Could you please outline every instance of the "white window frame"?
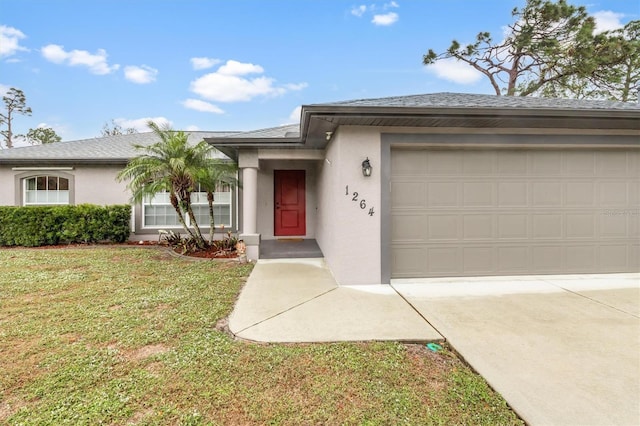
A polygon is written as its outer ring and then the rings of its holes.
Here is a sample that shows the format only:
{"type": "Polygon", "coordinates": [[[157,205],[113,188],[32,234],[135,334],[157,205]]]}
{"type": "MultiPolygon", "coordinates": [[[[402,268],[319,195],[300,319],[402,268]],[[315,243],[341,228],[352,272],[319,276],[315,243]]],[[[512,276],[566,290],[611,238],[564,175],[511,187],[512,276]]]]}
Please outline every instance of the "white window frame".
{"type": "Polygon", "coordinates": [[[24,206],[53,205],[67,205],[71,204],[71,187],[72,183],[70,178],[54,174],[40,174],[24,177],[22,180],[22,198],[24,206]],[[45,189],[37,189],[39,178],[44,178],[46,187],[45,189]],[[49,183],[51,178],[56,178],[56,189],[49,189],[49,183]],[[67,180],[66,190],[59,189],[61,179],[67,180]],[[28,189],[28,182],[34,180],[36,189],[28,189]],[[30,192],[34,194],[35,200],[31,201],[29,196],[30,192]],[[44,201],[37,198],[44,193],[44,201]],[[55,197],[52,196],[55,192],[55,197]],[[53,197],[55,200],[51,201],[53,197]]]}
{"type": "MultiPolygon", "coordinates": [[[[152,229],[181,228],[182,226],[177,220],[177,215],[169,200],[169,193],[164,191],[151,198],[145,198],[142,203],[142,209],[141,216],[143,229],[152,229]],[[151,206],[163,206],[174,215],[176,215],[176,224],[147,224],[147,208],[151,206]]],[[[215,229],[231,228],[233,220],[233,192],[231,187],[225,187],[226,191],[218,191],[214,192],[214,211],[216,206],[228,206],[229,212],[226,223],[215,223],[215,229]]],[[[209,209],[207,197],[207,192],[192,192],[191,198],[192,202],[192,207],[202,207],[206,208],[206,215],[199,215],[206,218],[206,221],[198,222],[199,227],[203,229],[209,229],[209,209]]],[[[191,220],[185,213],[185,221],[188,227],[191,227],[191,220]]]]}

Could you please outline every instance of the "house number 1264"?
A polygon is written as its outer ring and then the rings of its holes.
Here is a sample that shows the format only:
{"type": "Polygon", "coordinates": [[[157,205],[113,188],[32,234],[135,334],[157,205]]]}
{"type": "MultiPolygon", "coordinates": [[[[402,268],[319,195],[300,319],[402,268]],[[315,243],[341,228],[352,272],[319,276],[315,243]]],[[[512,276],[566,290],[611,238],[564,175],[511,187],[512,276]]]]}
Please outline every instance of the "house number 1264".
{"type": "MultiPolygon", "coordinates": [[[[359,200],[359,193],[357,192],[350,193],[349,191],[349,187],[348,184],[345,188],[345,195],[348,196],[352,196],[352,201],[356,202],[362,210],[365,210],[367,206],[366,204],[366,200],[364,199],[359,200]]],[[[369,217],[374,215],[374,209],[375,208],[371,207],[368,212],[369,217]]]]}

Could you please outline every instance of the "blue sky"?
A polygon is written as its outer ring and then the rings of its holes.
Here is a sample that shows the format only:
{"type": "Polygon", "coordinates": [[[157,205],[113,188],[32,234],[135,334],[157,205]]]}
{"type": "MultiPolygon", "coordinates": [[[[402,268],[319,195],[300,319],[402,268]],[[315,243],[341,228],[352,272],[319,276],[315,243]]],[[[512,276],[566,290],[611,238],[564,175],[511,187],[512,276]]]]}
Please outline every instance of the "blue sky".
{"type": "MultiPolygon", "coordinates": [[[[14,119],[14,132],[21,133],[43,124],[53,128],[66,140],[98,137],[104,124],[111,121],[144,131],[147,119],[168,123],[177,130],[248,130],[276,126],[297,121],[299,105],[363,98],[439,92],[492,93],[488,83],[467,67],[441,63],[436,68],[421,65],[422,56],[430,47],[439,52],[447,48],[452,39],[470,43],[479,31],[489,31],[498,39],[504,26],[512,22],[511,9],[522,6],[525,0],[406,0],[382,1],[301,0],[129,0],[0,0],[0,92],[14,86],[24,91],[33,116],[14,119]]],[[[637,0],[590,0],[584,4],[603,29],[612,29],[640,17],[640,7],[637,0]]]]}

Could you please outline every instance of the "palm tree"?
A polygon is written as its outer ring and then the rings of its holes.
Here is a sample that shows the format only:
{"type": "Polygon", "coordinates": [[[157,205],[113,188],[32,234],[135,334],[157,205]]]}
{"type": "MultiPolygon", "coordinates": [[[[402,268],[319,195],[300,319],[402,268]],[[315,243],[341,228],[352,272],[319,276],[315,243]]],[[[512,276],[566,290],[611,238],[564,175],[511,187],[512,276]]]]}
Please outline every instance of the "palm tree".
{"type": "Polygon", "coordinates": [[[132,202],[140,202],[147,197],[152,197],[158,193],[164,191],[168,191],[171,204],[174,208],[182,226],[195,242],[198,248],[204,248],[208,245],[203,237],[191,205],[191,195],[197,187],[197,177],[203,174],[205,169],[211,165],[211,153],[213,148],[203,140],[192,147],[188,143],[188,134],[181,131],[175,131],[167,127],[160,127],[155,123],[149,120],[148,125],[160,139],[157,143],[148,146],[134,145],[142,154],[130,160],[126,167],[116,176],[119,181],[128,180],[127,186],[132,192],[132,202]],[[185,213],[189,217],[193,230],[186,224],[185,213]]]}
{"type": "Polygon", "coordinates": [[[238,184],[236,176],[237,174],[237,168],[235,164],[216,159],[210,159],[207,166],[200,171],[201,172],[197,177],[198,182],[202,191],[206,192],[208,201],[210,222],[210,238],[209,243],[213,245],[215,228],[214,207],[214,194],[220,187],[227,186],[233,187],[238,184]]]}

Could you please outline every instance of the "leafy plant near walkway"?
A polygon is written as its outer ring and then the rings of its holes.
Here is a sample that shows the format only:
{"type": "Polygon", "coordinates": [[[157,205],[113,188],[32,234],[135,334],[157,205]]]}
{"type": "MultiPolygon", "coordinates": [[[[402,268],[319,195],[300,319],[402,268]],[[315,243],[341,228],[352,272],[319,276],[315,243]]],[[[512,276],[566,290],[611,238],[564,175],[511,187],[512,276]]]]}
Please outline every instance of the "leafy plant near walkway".
{"type": "Polygon", "coordinates": [[[0,424],[20,425],[169,424],[522,424],[499,396],[449,351],[431,353],[422,346],[395,343],[342,343],[338,344],[262,345],[238,342],[214,325],[228,315],[251,266],[226,263],[185,261],[157,249],[114,247],[106,248],[0,249],[0,424]]]}

